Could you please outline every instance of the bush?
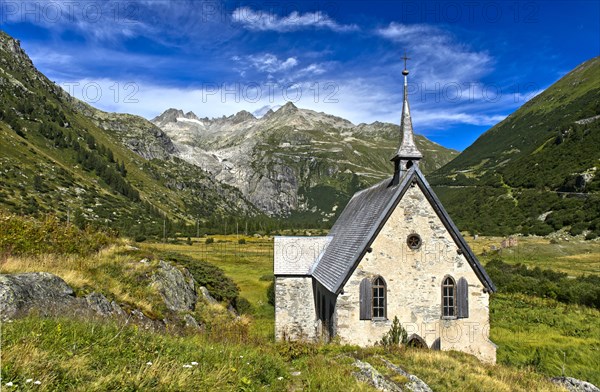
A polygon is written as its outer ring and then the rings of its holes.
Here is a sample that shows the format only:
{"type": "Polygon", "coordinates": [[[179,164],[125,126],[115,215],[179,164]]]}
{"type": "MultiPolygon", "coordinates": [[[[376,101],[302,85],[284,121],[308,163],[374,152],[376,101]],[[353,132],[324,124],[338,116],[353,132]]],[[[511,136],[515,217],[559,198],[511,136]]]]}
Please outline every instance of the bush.
{"type": "Polygon", "coordinates": [[[239,289],[233,280],[226,276],[223,270],[216,266],[207,262],[193,259],[187,256],[173,252],[162,252],[158,256],[167,261],[172,261],[179,264],[188,269],[198,284],[206,287],[212,296],[219,301],[226,301],[230,304],[235,305],[237,299],[239,294],[239,289]]]}
{"type": "Polygon", "coordinates": [[[54,215],[47,215],[40,219],[19,216],[0,212],[0,253],[20,255],[37,255],[45,253],[56,254],[69,254],[88,255],[116,242],[116,235],[112,231],[96,229],[89,226],[82,230],[74,225],[69,225],[61,221],[54,215]]]}
{"type": "Polygon", "coordinates": [[[253,308],[252,305],[246,298],[242,297],[237,297],[235,301],[234,307],[238,312],[240,314],[248,314],[252,313],[253,308]]]}
{"type": "Polygon", "coordinates": [[[380,343],[382,345],[387,348],[400,345],[406,345],[408,339],[407,332],[401,325],[397,316],[395,316],[391,327],[389,331],[384,334],[380,343]]]}
{"type": "Polygon", "coordinates": [[[564,303],[570,303],[589,306],[600,309],[600,275],[581,276],[571,279],[566,274],[549,270],[543,270],[538,267],[530,269],[521,264],[512,265],[505,263],[500,258],[494,258],[486,266],[486,270],[500,292],[507,293],[519,293],[546,298],[552,298],[564,303]]]}
{"type": "Polygon", "coordinates": [[[238,244],[246,244],[246,240],[244,238],[240,238],[238,241],[238,244]]]}
{"type": "Polygon", "coordinates": [[[210,237],[205,240],[205,244],[213,244],[214,242],[214,238],[210,237]]]}
{"type": "Polygon", "coordinates": [[[277,344],[277,350],[280,355],[287,361],[291,361],[305,356],[314,356],[317,352],[317,347],[313,344],[307,342],[299,341],[295,341],[283,340],[282,342],[277,344]]]}

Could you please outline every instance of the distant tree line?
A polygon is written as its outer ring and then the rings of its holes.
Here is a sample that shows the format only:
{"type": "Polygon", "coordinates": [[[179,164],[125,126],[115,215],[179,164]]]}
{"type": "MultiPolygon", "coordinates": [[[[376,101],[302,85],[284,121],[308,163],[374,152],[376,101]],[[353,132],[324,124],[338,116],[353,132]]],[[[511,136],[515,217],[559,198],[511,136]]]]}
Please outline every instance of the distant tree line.
{"type": "Polygon", "coordinates": [[[538,267],[530,268],[521,264],[513,265],[505,263],[497,257],[486,264],[486,270],[500,292],[509,293],[519,293],[546,298],[550,298],[566,303],[583,305],[600,309],[600,275],[587,275],[570,278],[567,274],[550,270],[545,270],[538,267]]]}

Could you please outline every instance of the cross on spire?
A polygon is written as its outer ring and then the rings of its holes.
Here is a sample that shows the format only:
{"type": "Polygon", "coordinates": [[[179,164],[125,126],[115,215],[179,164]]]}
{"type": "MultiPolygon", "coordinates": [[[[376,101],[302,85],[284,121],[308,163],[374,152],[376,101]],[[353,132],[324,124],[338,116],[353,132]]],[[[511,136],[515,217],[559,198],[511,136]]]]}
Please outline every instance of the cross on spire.
{"type": "Polygon", "coordinates": [[[404,56],[402,58],[404,61],[404,70],[407,70],[407,60],[409,60],[412,58],[407,57],[406,51],[404,51],[404,56]]]}
{"type": "Polygon", "coordinates": [[[405,52],[402,58],[404,61],[404,69],[402,73],[404,77],[404,87],[403,102],[400,127],[402,138],[400,145],[392,160],[395,166],[394,175],[391,185],[397,185],[399,181],[402,172],[404,172],[410,168],[413,164],[417,164],[422,157],[421,153],[418,149],[414,141],[412,122],[408,99],[408,90],[407,77],[409,72],[406,68],[406,62],[410,59],[405,52]]]}

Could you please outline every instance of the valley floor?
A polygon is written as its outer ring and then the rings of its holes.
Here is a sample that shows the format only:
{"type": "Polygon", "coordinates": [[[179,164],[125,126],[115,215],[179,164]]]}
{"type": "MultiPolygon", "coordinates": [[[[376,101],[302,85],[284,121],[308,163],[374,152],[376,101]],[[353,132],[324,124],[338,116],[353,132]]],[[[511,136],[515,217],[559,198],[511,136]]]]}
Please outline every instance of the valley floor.
{"type": "MultiPolygon", "coordinates": [[[[136,280],[147,266],[138,262],[141,256],[168,251],[176,252],[217,265],[240,286],[242,296],[250,302],[249,333],[235,337],[218,333],[170,335],[143,331],[136,327],[89,320],[27,318],[1,324],[1,342],[2,391],[10,382],[21,390],[169,390],[312,390],[316,391],[371,390],[368,385],[357,381],[351,375],[355,370],[352,357],[367,361],[400,384],[406,381],[387,373],[381,361],[382,356],[422,379],[435,391],[453,390],[478,391],[562,391],[545,377],[563,374],[600,385],[600,310],[517,294],[495,294],[491,304],[491,338],[498,346],[498,365],[483,365],[473,357],[457,352],[441,352],[413,349],[403,349],[387,352],[380,348],[363,349],[332,344],[323,346],[273,342],[273,307],[267,303],[266,291],[272,279],[272,241],[265,238],[245,238],[242,245],[235,236],[214,236],[214,244],[205,244],[204,238],[170,244],[152,243],[136,244],[142,248],[133,252],[125,245],[117,245],[89,258],[69,257],[7,258],[0,264],[0,274],[41,270],[57,274],[80,291],[89,290],[89,286],[110,294],[117,300],[135,304],[146,312],[160,317],[160,309],[153,305],[154,297],[136,280]]],[[[591,259],[591,263],[565,266],[574,275],[598,268],[598,258],[586,254],[600,255],[600,245],[588,242],[584,245],[559,243],[562,247],[549,249],[540,241],[527,239],[520,242],[522,256],[526,247],[539,246],[538,251],[530,253],[541,259],[561,248],[565,252],[548,257],[547,266],[563,265],[561,257],[591,259]]],[[[472,244],[477,254],[497,240],[481,238],[472,244]]]]}

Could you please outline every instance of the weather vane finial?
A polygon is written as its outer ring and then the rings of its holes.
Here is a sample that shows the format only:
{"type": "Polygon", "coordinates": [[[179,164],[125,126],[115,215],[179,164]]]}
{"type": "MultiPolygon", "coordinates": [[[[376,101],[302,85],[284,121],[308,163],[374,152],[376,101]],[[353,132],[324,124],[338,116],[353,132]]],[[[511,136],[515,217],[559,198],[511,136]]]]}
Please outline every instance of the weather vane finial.
{"type": "Polygon", "coordinates": [[[406,76],[408,75],[409,71],[407,69],[407,60],[411,60],[410,59],[406,54],[406,50],[404,53],[404,56],[402,58],[404,61],[404,70],[402,72],[403,75],[406,76]]]}

